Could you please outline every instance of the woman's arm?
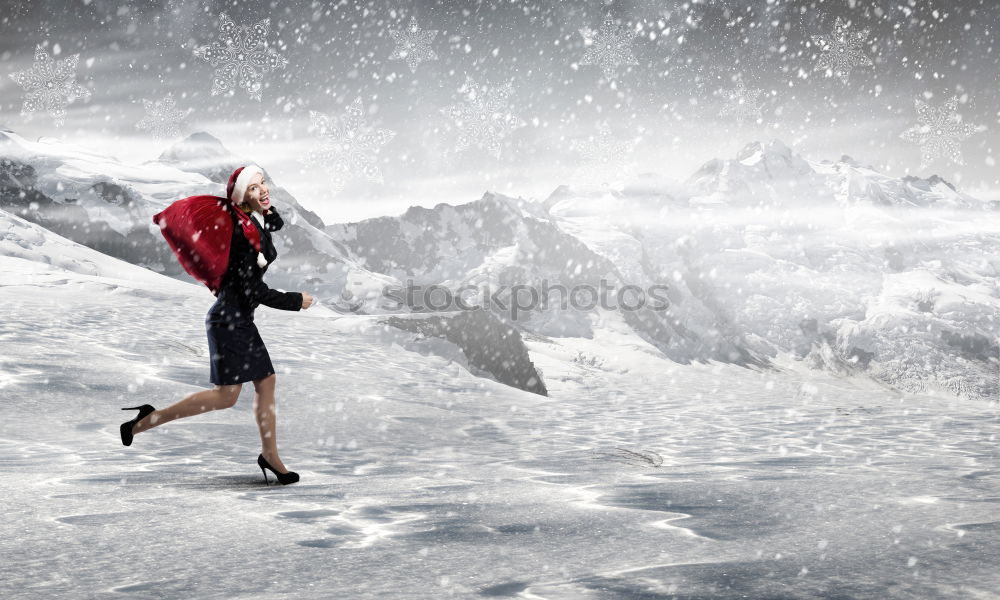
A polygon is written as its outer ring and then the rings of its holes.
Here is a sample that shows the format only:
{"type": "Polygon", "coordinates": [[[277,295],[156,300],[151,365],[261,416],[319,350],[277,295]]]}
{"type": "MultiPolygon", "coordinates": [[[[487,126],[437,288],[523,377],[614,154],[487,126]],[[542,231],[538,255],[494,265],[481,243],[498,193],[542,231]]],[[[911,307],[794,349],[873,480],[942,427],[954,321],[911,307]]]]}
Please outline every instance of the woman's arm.
{"type": "Polygon", "coordinates": [[[250,298],[253,303],[258,303],[273,308],[282,310],[297,311],[302,310],[303,300],[302,292],[283,292],[270,288],[260,279],[256,279],[250,298]]]}
{"type": "Polygon", "coordinates": [[[281,229],[284,223],[283,220],[274,207],[270,207],[264,214],[264,224],[268,231],[276,231],[281,229]]]}
{"type": "Polygon", "coordinates": [[[235,232],[233,241],[234,246],[231,258],[238,261],[235,267],[243,292],[252,305],[260,304],[282,310],[298,311],[302,309],[303,297],[300,292],[283,292],[270,288],[263,282],[262,275],[256,268],[256,252],[241,233],[235,232]]]}

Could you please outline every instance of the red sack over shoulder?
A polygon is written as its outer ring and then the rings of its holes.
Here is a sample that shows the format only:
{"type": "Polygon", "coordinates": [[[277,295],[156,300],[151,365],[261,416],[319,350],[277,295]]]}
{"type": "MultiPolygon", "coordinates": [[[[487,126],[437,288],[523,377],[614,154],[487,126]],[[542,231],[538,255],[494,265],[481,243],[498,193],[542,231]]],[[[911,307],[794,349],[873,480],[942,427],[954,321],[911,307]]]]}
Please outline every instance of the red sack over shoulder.
{"type": "Polygon", "coordinates": [[[232,214],[229,201],[224,198],[208,195],[199,195],[185,198],[174,202],[161,212],[153,216],[153,222],[158,225],[162,234],[185,270],[194,278],[205,285],[217,296],[221,287],[221,281],[227,269],[233,230],[232,214]]]}

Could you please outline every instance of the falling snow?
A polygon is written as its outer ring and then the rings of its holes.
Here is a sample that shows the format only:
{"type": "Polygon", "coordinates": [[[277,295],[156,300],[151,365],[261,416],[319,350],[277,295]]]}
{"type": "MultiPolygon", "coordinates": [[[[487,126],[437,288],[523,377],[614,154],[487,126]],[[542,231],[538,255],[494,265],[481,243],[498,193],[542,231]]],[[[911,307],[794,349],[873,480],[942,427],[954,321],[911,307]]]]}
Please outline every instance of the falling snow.
{"type": "Polygon", "coordinates": [[[719,116],[734,116],[739,124],[749,121],[759,122],[762,116],[762,100],[763,90],[756,88],[747,88],[740,77],[735,83],[735,88],[723,91],[726,98],[725,104],[719,116]]]}
{"type": "Polygon", "coordinates": [[[578,140],[573,143],[573,149],[578,152],[582,160],[574,174],[574,178],[590,183],[607,183],[622,177],[631,163],[631,154],[635,144],[635,140],[616,139],[607,123],[601,123],[597,133],[582,140],[578,140]]]}
{"type": "Polygon", "coordinates": [[[10,21],[27,13],[32,0],[13,0],[7,2],[2,14],[0,16],[6,22],[10,21]]]}

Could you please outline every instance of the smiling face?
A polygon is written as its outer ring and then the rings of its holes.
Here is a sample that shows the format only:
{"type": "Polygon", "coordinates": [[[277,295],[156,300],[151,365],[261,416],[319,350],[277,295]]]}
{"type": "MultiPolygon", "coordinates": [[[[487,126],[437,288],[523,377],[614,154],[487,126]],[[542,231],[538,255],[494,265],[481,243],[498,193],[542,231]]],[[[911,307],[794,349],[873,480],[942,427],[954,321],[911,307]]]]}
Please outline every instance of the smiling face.
{"type": "Polygon", "coordinates": [[[245,192],[243,201],[251,210],[261,213],[270,207],[269,191],[267,185],[266,180],[262,174],[258,173],[253,176],[245,192]]]}

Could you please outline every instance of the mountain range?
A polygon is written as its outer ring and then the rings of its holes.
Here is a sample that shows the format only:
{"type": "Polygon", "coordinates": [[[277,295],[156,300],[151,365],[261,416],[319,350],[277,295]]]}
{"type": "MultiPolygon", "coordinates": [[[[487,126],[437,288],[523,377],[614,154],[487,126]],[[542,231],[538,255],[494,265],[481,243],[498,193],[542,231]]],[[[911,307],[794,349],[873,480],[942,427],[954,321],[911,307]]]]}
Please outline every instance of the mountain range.
{"type": "MultiPolygon", "coordinates": [[[[343,315],[383,315],[385,324],[416,335],[444,340],[462,350],[471,370],[528,391],[545,394],[544,374],[531,362],[532,343],[567,337],[596,337],[602,330],[623,333],[638,347],[675,363],[723,361],[766,372],[788,359],[844,374],[862,374],[900,390],[915,391],[936,387],[970,398],[997,397],[1000,296],[1000,206],[964,194],[942,178],[891,177],[845,156],[835,161],[809,161],[778,140],[749,143],[732,159],[711,159],[682,183],[644,173],[619,189],[564,185],[539,202],[487,192],[479,199],[460,205],[412,206],[400,215],[327,225],[272,179],[271,196],[287,224],[275,238],[280,258],[266,275],[270,287],[310,292],[343,315]],[[602,282],[613,288],[664,286],[668,308],[577,310],[554,303],[513,313],[508,309],[469,311],[388,301],[383,290],[441,289],[564,286],[577,289],[598,288],[602,282]]],[[[8,130],[0,132],[0,205],[11,232],[14,217],[29,221],[60,237],[159,274],[193,283],[170,252],[150,217],[177,199],[196,194],[220,195],[232,169],[252,161],[234,154],[209,133],[196,133],[166,149],[156,160],[135,164],[47,138],[31,142],[8,130]]]]}

